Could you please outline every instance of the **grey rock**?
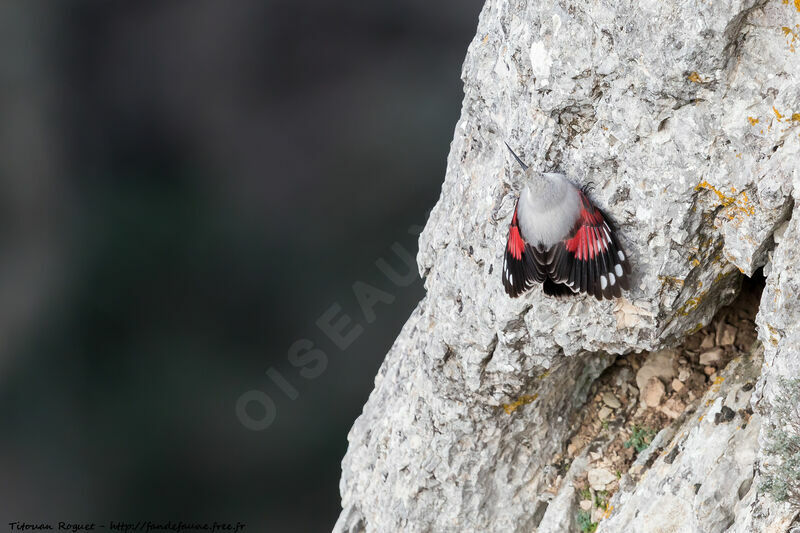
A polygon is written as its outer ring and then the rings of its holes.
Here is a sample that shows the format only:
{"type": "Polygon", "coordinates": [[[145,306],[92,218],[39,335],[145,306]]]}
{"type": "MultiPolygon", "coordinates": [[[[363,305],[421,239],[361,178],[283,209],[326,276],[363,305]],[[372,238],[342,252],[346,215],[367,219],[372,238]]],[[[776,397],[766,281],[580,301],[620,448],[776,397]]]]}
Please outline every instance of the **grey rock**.
{"type": "Polygon", "coordinates": [[[735,327],[725,323],[719,323],[716,333],[716,344],[722,346],[734,345],[735,340],[737,331],[735,327]]]}
{"type": "Polygon", "coordinates": [[[605,490],[610,483],[616,481],[616,477],[614,474],[603,468],[593,468],[588,471],[588,481],[591,488],[595,490],[605,490]]]}
{"type": "Polygon", "coordinates": [[[649,355],[642,366],[637,372],[636,377],[637,386],[643,394],[648,382],[653,378],[658,378],[667,382],[671,381],[671,379],[675,374],[674,366],[678,356],[676,350],[662,350],[649,355]]]}
{"type": "Polygon", "coordinates": [[[663,382],[656,377],[650,377],[642,390],[642,402],[649,407],[654,408],[659,406],[666,391],[663,382]]]}
{"type": "MultiPolygon", "coordinates": [[[[755,411],[772,423],[780,422],[772,417],[770,405],[780,390],[778,383],[779,378],[796,378],[800,373],[800,285],[800,203],[800,172],[795,171],[794,187],[795,208],[791,221],[780,229],[780,236],[775,240],[779,243],[773,255],[772,266],[762,297],[756,321],[760,338],[764,347],[764,362],[761,375],[754,389],[752,403],[755,411]]],[[[759,494],[752,497],[742,512],[742,518],[731,528],[732,532],[741,533],[756,531],[784,532],[788,530],[796,511],[785,504],[778,504],[765,495],[759,494]]],[[[762,446],[759,450],[759,463],[764,463],[773,459],[764,453],[763,448],[765,442],[764,425],[758,439],[762,446]]],[[[759,476],[757,471],[753,484],[758,486],[759,476]]]]}
{"type": "MultiPolygon", "coordinates": [[[[793,219],[774,253],[773,232],[789,218],[800,150],[800,136],[790,113],[800,111],[800,54],[792,54],[780,27],[800,23],[793,6],[744,0],[725,1],[556,3],[488,0],[463,66],[465,97],[450,152],[442,193],[420,238],[418,264],[428,292],[400,333],[379,371],[372,394],[351,431],[340,484],[343,509],[334,531],[532,532],[548,517],[548,523],[572,523],[553,508],[554,458],[564,450],[592,381],[622,352],[666,349],[709,320],[738,290],[742,272],[749,275],[770,260],[770,279],[758,324],[773,368],[753,393],[768,402],[773,374],[800,370],[798,358],[788,355],[800,342],[797,331],[798,257],[783,244],[799,232],[793,219]],[[517,194],[524,184],[502,141],[508,141],[534,169],[560,169],[581,185],[594,183],[593,197],[615,222],[634,268],[632,289],[621,302],[601,302],[581,296],[566,300],[547,299],[537,287],[519,299],[508,299],[500,282],[503,246],[517,194]]],[[[683,474],[692,493],[681,498],[650,488],[621,493],[616,515],[605,521],[621,531],[635,530],[627,502],[655,493],[653,516],[682,523],[679,511],[688,505],[702,513],[695,518],[715,530],[740,517],[751,525],[762,519],[751,489],[741,501],[732,496],[749,475],[759,415],[742,431],[733,423],[714,425],[712,420],[695,421],[682,445],[693,460],[652,468],[644,483],[680,483],[667,473],[683,474]],[[704,482],[718,480],[720,495],[709,494],[701,485],[696,496],[683,468],[707,459],[704,482]],[[690,436],[703,432],[713,444],[690,436]]],[[[573,511],[576,504],[565,492],[563,512],[573,511]]]]}
{"type": "Polygon", "coordinates": [[[612,392],[607,392],[602,395],[602,400],[605,405],[613,409],[619,409],[622,405],[620,401],[612,392]]]}
{"type": "Polygon", "coordinates": [[[724,351],[721,347],[716,347],[716,348],[700,354],[699,361],[699,365],[715,365],[719,363],[722,359],[724,355],[724,351]]]}

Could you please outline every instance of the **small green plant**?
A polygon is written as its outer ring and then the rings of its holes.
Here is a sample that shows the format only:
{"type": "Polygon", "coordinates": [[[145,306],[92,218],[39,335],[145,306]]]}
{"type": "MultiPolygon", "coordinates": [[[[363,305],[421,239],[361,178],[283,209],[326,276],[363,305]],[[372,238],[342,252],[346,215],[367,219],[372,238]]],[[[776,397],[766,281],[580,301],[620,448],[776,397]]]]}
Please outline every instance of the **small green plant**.
{"type": "Polygon", "coordinates": [[[608,506],[608,491],[600,490],[595,492],[594,501],[594,506],[603,510],[607,510],[608,506]]]}
{"type": "Polygon", "coordinates": [[[582,533],[594,533],[599,525],[593,521],[592,523],[590,511],[581,510],[578,512],[577,521],[578,525],[582,533]]]}
{"type": "Polygon", "coordinates": [[[592,497],[590,489],[587,486],[580,491],[581,500],[587,500],[591,501],[592,497]]]}
{"type": "Polygon", "coordinates": [[[655,429],[634,425],[631,428],[631,436],[624,444],[625,449],[633,447],[638,454],[648,447],[657,433],[655,429]]]}
{"type": "Polygon", "coordinates": [[[778,392],[771,406],[772,412],[766,430],[765,453],[772,457],[762,465],[763,478],[760,487],[761,491],[766,492],[777,501],[782,502],[789,501],[794,507],[800,507],[800,407],[800,379],[789,379],[781,378],[778,384],[778,392]]]}

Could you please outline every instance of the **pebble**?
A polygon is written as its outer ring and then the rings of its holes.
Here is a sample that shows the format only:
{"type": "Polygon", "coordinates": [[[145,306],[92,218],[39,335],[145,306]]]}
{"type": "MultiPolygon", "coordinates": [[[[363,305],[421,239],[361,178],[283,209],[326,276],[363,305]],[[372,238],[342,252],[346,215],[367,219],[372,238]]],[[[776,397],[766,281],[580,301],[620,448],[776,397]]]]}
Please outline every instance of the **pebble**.
{"type": "Polygon", "coordinates": [[[588,471],[588,481],[591,488],[595,490],[605,490],[608,485],[617,479],[615,475],[609,471],[603,468],[594,468],[588,471]]]}
{"type": "Polygon", "coordinates": [[[687,406],[680,400],[676,398],[669,398],[660,409],[664,414],[673,419],[674,419],[681,415],[687,406]]]}
{"type": "Polygon", "coordinates": [[[609,407],[613,409],[619,409],[622,405],[618,398],[610,392],[605,392],[602,396],[603,403],[609,407]]]}
{"type": "Polygon", "coordinates": [[[673,379],[671,385],[674,391],[679,392],[681,392],[685,387],[685,385],[678,379],[673,379]]]}
{"type": "Polygon", "coordinates": [[[604,420],[608,418],[612,413],[611,409],[609,407],[603,406],[598,412],[598,417],[602,420],[604,420]]]}
{"type": "Polygon", "coordinates": [[[709,376],[714,375],[712,374],[716,373],[716,368],[712,366],[705,366],[704,369],[704,373],[709,376]]]}
{"type": "Polygon", "coordinates": [[[692,373],[691,369],[687,368],[680,368],[678,374],[678,380],[685,383],[690,378],[692,373]]]}
{"type": "Polygon", "coordinates": [[[579,503],[580,508],[585,511],[591,510],[592,506],[592,501],[590,500],[581,500],[579,503]]]}
{"type": "Polygon", "coordinates": [[[674,362],[678,359],[678,353],[674,350],[663,350],[649,355],[641,368],[637,371],[636,378],[637,387],[641,390],[644,388],[650,378],[655,377],[661,378],[667,380],[671,380],[675,373],[673,366],[674,362]]]}
{"type": "Polygon", "coordinates": [[[642,395],[642,399],[646,406],[651,407],[658,407],[665,393],[665,386],[657,377],[651,377],[645,386],[642,395]]]}
{"type": "Polygon", "coordinates": [[[716,342],[717,345],[726,346],[733,345],[735,341],[737,330],[735,327],[726,323],[722,323],[717,327],[716,342]]]}
{"type": "Polygon", "coordinates": [[[705,336],[700,345],[700,349],[703,350],[707,350],[714,347],[715,345],[715,337],[713,334],[709,334],[705,336]]]}
{"type": "Polygon", "coordinates": [[[699,364],[704,366],[708,365],[712,365],[721,361],[724,355],[724,351],[721,347],[717,347],[713,349],[702,353],[699,359],[699,364]]]}

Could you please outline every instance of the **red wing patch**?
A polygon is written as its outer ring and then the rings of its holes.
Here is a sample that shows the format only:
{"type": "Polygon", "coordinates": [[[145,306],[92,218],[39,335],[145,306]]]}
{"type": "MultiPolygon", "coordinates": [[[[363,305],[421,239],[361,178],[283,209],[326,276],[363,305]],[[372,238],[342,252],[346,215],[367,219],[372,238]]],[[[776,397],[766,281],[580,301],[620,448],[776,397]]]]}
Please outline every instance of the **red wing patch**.
{"type": "Polygon", "coordinates": [[[517,213],[516,209],[510,226],[507,247],[507,252],[516,260],[521,260],[525,246],[525,242],[522,238],[520,232],[517,222],[517,213]]]}
{"type": "Polygon", "coordinates": [[[630,269],[626,256],[604,214],[590,202],[584,193],[580,191],[581,208],[579,221],[570,237],[563,242],[565,253],[557,265],[552,265],[551,275],[556,275],[560,281],[574,290],[591,294],[598,299],[620,297],[622,288],[628,290],[630,269]]]}
{"type": "Polygon", "coordinates": [[[517,297],[531,287],[534,282],[543,282],[546,275],[543,267],[537,264],[533,249],[525,241],[518,226],[517,211],[515,207],[514,215],[510,224],[508,238],[505,250],[502,276],[502,280],[506,293],[513,298],[517,297]]]}

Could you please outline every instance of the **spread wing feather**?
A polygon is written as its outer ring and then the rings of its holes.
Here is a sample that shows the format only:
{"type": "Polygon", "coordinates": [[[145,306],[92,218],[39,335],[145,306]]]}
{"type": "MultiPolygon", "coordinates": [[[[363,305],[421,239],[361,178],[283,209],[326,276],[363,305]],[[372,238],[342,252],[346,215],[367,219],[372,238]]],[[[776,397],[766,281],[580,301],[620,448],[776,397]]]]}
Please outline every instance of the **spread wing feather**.
{"type": "Polygon", "coordinates": [[[518,296],[530,288],[534,282],[542,283],[546,278],[546,270],[536,260],[533,249],[524,241],[518,225],[517,211],[515,207],[504,256],[502,279],[506,293],[513,298],[518,296]]]}
{"type": "Polygon", "coordinates": [[[613,227],[604,213],[593,205],[583,191],[578,191],[581,203],[580,216],[570,233],[560,242],[548,249],[543,249],[526,242],[519,229],[516,208],[511,223],[505,252],[502,279],[506,292],[512,297],[517,297],[536,283],[542,283],[545,294],[561,297],[580,292],[590,294],[599,300],[621,297],[621,290],[629,290],[630,264],[617,238],[613,227]]]}
{"type": "Polygon", "coordinates": [[[598,299],[610,299],[621,296],[621,290],[629,288],[630,266],[608,219],[602,211],[594,206],[581,190],[580,194],[581,206],[580,217],[570,234],[561,242],[555,245],[550,255],[552,259],[548,266],[548,278],[554,282],[565,285],[574,291],[586,293],[598,299]]]}

